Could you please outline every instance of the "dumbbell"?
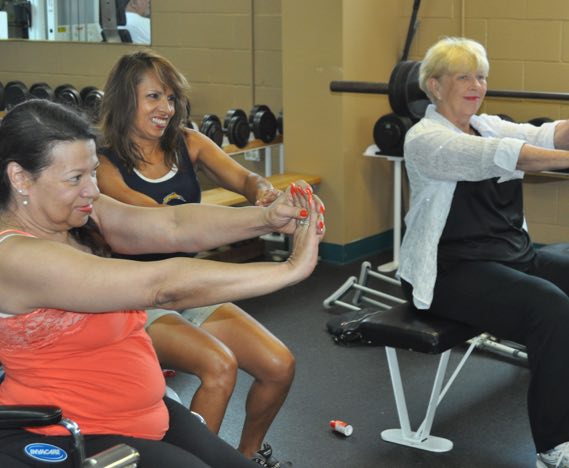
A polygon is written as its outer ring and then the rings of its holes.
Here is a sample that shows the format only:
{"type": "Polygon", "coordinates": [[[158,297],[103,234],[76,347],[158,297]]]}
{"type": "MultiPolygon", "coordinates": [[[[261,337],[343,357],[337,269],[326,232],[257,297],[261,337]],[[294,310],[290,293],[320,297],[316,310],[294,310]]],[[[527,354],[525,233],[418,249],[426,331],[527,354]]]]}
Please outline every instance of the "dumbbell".
{"type": "Polygon", "coordinates": [[[222,147],[223,139],[224,135],[222,125],[219,117],[213,114],[205,114],[203,118],[200,126],[199,131],[214,141],[218,146],[222,147]]]}
{"type": "Polygon", "coordinates": [[[245,147],[248,143],[251,131],[246,114],[242,109],[230,109],[225,116],[223,127],[226,135],[230,143],[235,145],[240,148],[245,147]]]}
{"type": "Polygon", "coordinates": [[[528,123],[538,127],[547,122],[551,122],[554,121],[550,118],[546,117],[539,117],[531,119],[526,123],[528,123]]]}
{"type": "Polygon", "coordinates": [[[25,101],[29,98],[29,91],[26,85],[22,81],[14,80],[7,83],[4,89],[4,94],[5,106],[6,110],[9,110],[18,104],[25,101]]]}
{"type": "Polygon", "coordinates": [[[376,122],[373,129],[373,138],[381,153],[394,156],[403,156],[403,146],[406,133],[413,126],[413,121],[408,117],[398,115],[394,113],[389,113],[379,118],[376,122]]]}
{"type": "Polygon", "coordinates": [[[255,138],[259,139],[266,143],[268,143],[275,139],[278,125],[277,118],[267,105],[255,105],[251,110],[249,114],[249,124],[254,134],[255,138]]]}
{"type": "Polygon", "coordinates": [[[104,95],[103,91],[94,86],[87,86],[81,89],[80,95],[82,106],[92,123],[98,123],[100,116],[100,109],[104,95]]]}
{"type": "Polygon", "coordinates": [[[73,85],[69,84],[59,85],[55,90],[54,100],[64,105],[72,107],[79,108],[82,106],[82,102],[80,93],[73,85]]]}
{"type": "Polygon", "coordinates": [[[39,99],[44,99],[52,101],[54,98],[54,92],[52,88],[48,84],[44,82],[38,82],[40,83],[35,83],[31,86],[29,90],[29,94],[33,97],[39,99]]]}

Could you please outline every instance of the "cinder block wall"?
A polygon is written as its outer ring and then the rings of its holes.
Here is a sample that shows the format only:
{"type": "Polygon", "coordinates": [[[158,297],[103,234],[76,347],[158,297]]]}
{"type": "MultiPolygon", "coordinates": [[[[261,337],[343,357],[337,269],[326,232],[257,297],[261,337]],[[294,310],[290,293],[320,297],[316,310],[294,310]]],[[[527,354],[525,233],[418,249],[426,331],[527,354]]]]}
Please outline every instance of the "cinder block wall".
{"type": "MultiPolygon", "coordinates": [[[[276,114],[282,107],[280,0],[153,0],[152,5],[152,48],[172,61],[186,76],[192,85],[192,117],[199,122],[205,113],[216,113],[222,118],[228,109],[238,107],[248,112],[253,104],[262,103],[272,108],[276,114]]],[[[98,43],[70,43],[18,40],[14,41],[0,41],[0,81],[5,84],[11,80],[21,80],[29,86],[36,82],[46,82],[52,86],[69,83],[80,89],[88,85],[103,87],[108,73],[120,55],[141,46],[98,43]]]]}
{"type": "MultiPolygon", "coordinates": [[[[282,4],[283,30],[283,100],[287,113],[287,166],[320,173],[324,177],[320,192],[328,205],[328,229],[325,241],[338,246],[348,246],[387,232],[392,228],[392,166],[386,161],[371,161],[361,155],[372,140],[372,129],[376,119],[391,110],[386,96],[330,93],[328,86],[331,80],[353,80],[386,82],[402,51],[413,2],[397,0],[314,0],[308,4],[299,0],[288,0],[282,4]],[[310,119],[316,109],[320,119],[310,119]]],[[[411,48],[410,59],[420,60],[428,48],[443,35],[462,35],[472,37],[487,47],[491,64],[489,83],[490,88],[566,92],[569,79],[569,2],[562,0],[423,0],[419,13],[419,25],[411,48]]],[[[528,177],[525,185],[526,213],[531,234],[536,242],[545,243],[569,240],[569,223],[568,182],[542,177],[528,177]]],[[[507,113],[520,122],[543,115],[553,119],[569,117],[569,103],[496,99],[488,98],[482,110],[491,113],[507,113]]]]}
{"type": "MultiPolygon", "coordinates": [[[[420,59],[428,47],[442,35],[463,35],[478,40],[487,48],[491,65],[488,83],[489,88],[554,92],[569,92],[569,2],[560,0],[428,0],[422,3],[419,28],[412,52],[413,59],[420,59]]],[[[530,233],[536,243],[547,243],[569,241],[569,181],[548,177],[527,175],[524,184],[525,200],[525,210],[530,233]]],[[[552,119],[569,119],[569,102],[488,98],[481,111],[491,113],[505,113],[520,122],[537,117],[548,117],[552,119]]]]}
{"type": "MultiPolygon", "coordinates": [[[[389,162],[365,159],[361,153],[372,142],[371,131],[377,118],[390,111],[387,96],[343,95],[329,92],[329,81],[338,79],[386,82],[401,54],[413,2],[409,0],[286,0],[154,0],[152,10],[152,47],[172,60],[186,75],[192,84],[193,117],[198,121],[204,113],[224,114],[231,107],[249,108],[255,103],[265,102],[275,110],[286,109],[286,170],[319,173],[324,179],[320,192],[328,207],[326,242],[343,247],[388,232],[392,229],[392,166],[389,162]]],[[[565,0],[423,0],[419,16],[420,23],[411,50],[411,59],[420,59],[428,47],[443,35],[466,35],[481,41],[488,49],[492,66],[489,82],[491,88],[566,91],[569,81],[569,3],[565,0]]],[[[29,85],[38,80],[53,85],[69,82],[79,88],[88,85],[103,86],[107,73],[118,57],[135,46],[108,44],[81,44],[17,41],[0,41],[0,82],[20,79],[29,85]]],[[[568,182],[529,176],[525,186],[527,216],[531,233],[537,242],[544,243],[567,240],[569,232],[568,182]]],[[[483,111],[508,114],[520,121],[539,116],[569,118],[569,105],[562,103],[488,99],[483,111]]]]}

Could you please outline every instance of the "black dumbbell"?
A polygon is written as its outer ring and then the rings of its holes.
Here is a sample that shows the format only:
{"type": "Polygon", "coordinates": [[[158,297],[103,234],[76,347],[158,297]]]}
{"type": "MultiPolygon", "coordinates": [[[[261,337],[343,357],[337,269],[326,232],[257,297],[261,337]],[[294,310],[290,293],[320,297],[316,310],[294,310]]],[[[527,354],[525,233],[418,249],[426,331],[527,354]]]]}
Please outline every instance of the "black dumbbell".
{"type": "Polygon", "coordinates": [[[52,101],[54,98],[54,92],[52,88],[48,84],[44,82],[38,82],[40,83],[35,83],[29,88],[29,93],[32,97],[40,99],[44,99],[52,101]]]}
{"type": "Polygon", "coordinates": [[[9,110],[18,104],[25,101],[30,98],[29,91],[26,85],[22,81],[14,80],[7,83],[4,89],[4,94],[5,106],[6,110],[9,110]]]}
{"type": "Polygon", "coordinates": [[[277,128],[278,132],[280,135],[284,135],[284,115],[283,110],[281,110],[277,118],[277,128]]]}
{"type": "Polygon", "coordinates": [[[235,145],[240,148],[245,147],[248,143],[251,131],[249,125],[246,113],[241,109],[230,109],[227,113],[224,120],[224,131],[230,143],[235,145]]]}
{"type": "Polygon", "coordinates": [[[224,135],[222,125],[219,117],[213,114],[205,114],[203,118],[200,126],[199,131],[214,141],[218,146],[222,147],[223,139],[224,135]]]}
{"type": "Polygon", "coordinates": [[[413,124],[412,120],[408,117],[402,116],[393,113],[389,113],[379,118],[376,122],[373,129],[373,138],[381,153],[394,156],[403,156],[403,146],[406,133],[410,129],[413,124]]]}
{"type": "Polygon", "coordinates": [[[278,125],[277,118],[267,105],[255,105],[251,110],[249,116],[249,124],[254,134],[255,138],[259,139],[266,143],[268,143],[275,139],[278,125]]]}
{"type": "Polygon", "coordinates": [[[83,109],[85,110],[91,122],[96,123],[99,121],[100,115],[100,109],[104,95],[103,91],[94,86],[86,86],[81,90],[80,95],[81,100],[83,109]]]}
{"type": "Polygon", "coordinates": [[[69,84],[59,85],[55,90],[55,95],[54,97],[55,101],[68,106],[78,108],[82,106],[81,94],[73,85],[69,84]]]}
{"type": "Polygon", "coordinates": [[[531,124],[538,127],[545,123],[554,121],[550,118],[546,117],[538,117],[536,118],[530,119],[527,123],[531,124]]]}

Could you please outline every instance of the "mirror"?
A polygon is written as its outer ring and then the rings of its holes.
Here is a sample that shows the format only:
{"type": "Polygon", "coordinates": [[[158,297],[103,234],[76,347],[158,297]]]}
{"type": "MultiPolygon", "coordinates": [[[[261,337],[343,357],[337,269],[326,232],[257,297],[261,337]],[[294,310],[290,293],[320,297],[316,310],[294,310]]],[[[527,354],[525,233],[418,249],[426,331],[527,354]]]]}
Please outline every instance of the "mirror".
{"type": "Polygon", "coordinates": [[[151,37],[150,0],[0,0],[0,40],[23,39],[49,41],[96,42],[130,42],[151,45],[151,37]]]}

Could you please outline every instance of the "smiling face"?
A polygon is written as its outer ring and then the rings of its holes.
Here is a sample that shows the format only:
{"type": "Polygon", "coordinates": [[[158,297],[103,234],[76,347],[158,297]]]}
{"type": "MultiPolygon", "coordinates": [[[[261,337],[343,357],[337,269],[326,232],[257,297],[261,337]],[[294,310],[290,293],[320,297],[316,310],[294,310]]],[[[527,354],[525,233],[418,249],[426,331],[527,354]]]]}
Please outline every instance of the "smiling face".
{"type": "Polygon", "coordinates": [[[438,78],[433,77],[429,79],[429,83],[430,90],[435,99],[435,103],[437,107],[437,111],[458,127],[462,129],[468,128],[470,119],[479,110],[487,90],[487,76],[481,71],[469,71],[465,69],[455,72],[444,73],[438,78]]]}
{"type": "Polygon", "coordinates": [[[29,203],[24,209],[32,223],[38,228],[44,231],[61,231],[83,226],[87,221],[93,209],[93,202],[99,198],[100,193],[97,186],[96,175],[96,169],[99,163],[96,153],[96,147],[93,140],[77,140],[69,142],[61,142],[54,145],[51,151],[52,164],[40,173],[36,179],[29,180],[26,187],[26,194],[29,199],[29,203]]]}
{"type": "Polygon", "coordinates": [[[153,71],[148,71],[143,75],[142,79],[136,88],[136,113],[134,118],[132,134],[133,139],[138,140],[159,140],[163,135],[171,119],[175,113],[175,96],[171,88],[164,86],[153,71]]]}

